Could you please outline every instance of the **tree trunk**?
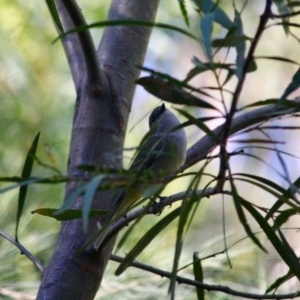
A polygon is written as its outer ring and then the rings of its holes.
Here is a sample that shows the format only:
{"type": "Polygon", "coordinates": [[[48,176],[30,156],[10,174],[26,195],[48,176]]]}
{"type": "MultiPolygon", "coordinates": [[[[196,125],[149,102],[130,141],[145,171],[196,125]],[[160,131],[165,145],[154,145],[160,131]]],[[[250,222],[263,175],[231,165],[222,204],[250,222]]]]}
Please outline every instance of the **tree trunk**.
{"type": "MultiPolygon", "coordinates": [[[[88,32],[78,33],[67,36],[63,41],[65,50],[73,77],[77,93],[76,105],[74,115],[68,170],[68,177],[86,178],[87,174],[76,167],[80,165],[106,166],[113,168],[122,168],[122,152],[128,117],[135,88],[135,81],[138,77],[140,72],[134,65],[138,64],[142,66],[151,32],[151,27],[133,26],[106,27],[97,52],[89,46],[90,37],[88,32]],[[93,54],[98,60],[98,66],[93,65],[93,54]]],[[[88,300],[94,298],[102,279],[104,271],[113,247],[113,241],[100,252],[96,252],[91,246],[80,254],[76,254],[89,237],[97,231],[97,218],[90,218],[87,234],[82,231],[82,220],[75,220],[63,222],[58,242],[55,251],[43,277],[37,299],[83,299],[88,300]]],[[[131,19],[149,21],[154,21],[159,0],[148,1],[132,0],[112,0],[108,20],[131,19]]],[[[63,25],[66,30],[79,25],[82,20],[78,9],[78,16],[69,13],[74,4],[72,0],[57,0],[56,2],[63,25]]],[[[109,192],[101,192],[94,198],[93,209],[109,209],[110,197],[109,192]]],[[[73,181],[66,184],[66,199],[78,187],[78,183],[73,181]]],[[[74,207],[82,208],[82,197],[79,197],[74,207]]]]}

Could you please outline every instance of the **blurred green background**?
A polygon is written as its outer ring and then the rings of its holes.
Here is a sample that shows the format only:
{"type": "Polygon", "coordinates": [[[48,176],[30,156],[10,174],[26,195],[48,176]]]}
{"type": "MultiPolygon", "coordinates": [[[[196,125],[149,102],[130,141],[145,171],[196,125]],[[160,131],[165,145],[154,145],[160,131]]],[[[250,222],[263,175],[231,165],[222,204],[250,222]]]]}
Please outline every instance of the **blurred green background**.
{"type": "MultiPolygon", "coordinates": [[[[19,176],[28,150],[37,132],[42,132],[37,155],[44,163],[51,164],[51,159],[45,149],[49,149],[59,170],[65,175],[66,170],[75,95],[74,88],[62,47],[59,42],[52,44],[57,35],[45,3],[39,0],[23,1],[0,0],[0,32],[1,36],[0,59],[0,126],[1,130],[0,165],[0,176],[19,176]]],[[[262,292],[276,277],[285,272],[285,267],[281,265],[276,254],[263,255],[247,238],[229,250],[229,256],[234,269],[230,269],[225,253],[203,261],[205,282],[226,285],[236,289],[255,293],[262,292]]],[[[181,261],[181,267],[191,262],[193,251],[198,251],[200,258],[224,250],[223,229],[229,246],[245,236],[244,230],[240,227],[230,198],[225,196],[202,200],[186,241],[181,261]],[[225,231],[223,221],[223,205],[225,209],[225,231]]],[[[29,213],[39,207],[60,207],[63,198],[64,184],[56,185],[34,185],[29,188],[25,210],[20,224],[19,241],[46,266],[54,249],[60,227],[59,221],[29,213]]],[[[177,33],[158,29],[154,29],[144,66],[172,75],[179,79],[183,79],[192,66],[191,59],[195,56],[205,59],[200,45],[177,33]]],[[[31,262],[6,240],[0,237],[0,299],[35,299],[41,276],[31,262]]],[[[130,267],[121,277],[115,277],[113,273],[117,266],[115,262],[110,262],[98,296],[102,299],[138,299],[143,292],[143,299],[167,299],[168,280],[130,267]]],[[[248,75],[246,84],[241,97],[243,105],[258,100],[280,96],[297,68],[293,65],[269,61],[257,60],[258,71],[248,75]]],[[[134,147],[148,130],[147,114],[160,102],[138,86],[133,104],[125,147],[134,147]]],[[[138,259],[143,262],[170,271],[172,267],[176,229],[176,222],[162,233],[138,259]]],[[[257,50],[260,55],[280,55],[297,60],[300,46],[291,36],[287,38],[279,26],[267,29],[257,50]]],[[[199,17],[190,2],[186,2],[192,24],[187,28],[181,15],[177,1],[161,1],[157,21],[175,25],[199,34],[199,17]]],[[[14,236],[18,190],[1,194],[0,209],[0,229],[14,236]]],[[[246,171],[273,178],[286,187],[286,182],[271,169],[251,159],[234,157],[230,160],[235,171],[246,171]]],[[[243,15],[245,34],[253,37],[264,3],[258,0],[249,3],[243,15]]],[[[89,23],[106,19],[108,3],[83,0],[80,5],[89,23]]],[[[271,204],[275,200],[260,190],[254,190],[248,185],[242,183],[239,187],[249,200],[271,204]]],[[[179,285],[176,299],[196,299],[195,288],[179,285]]],[[[207,86],[216,85],[212,74],[205,73],[193,80],[194,86],[207,86]]],[[[277,158],[268,152],[260,150],[249,150],[280,169],[277,158]]],[[[186,179],[169,186],[165,191],[165,196],[182,190],[190,180],[186,179]]],[[[299,161],[289,159],[286,164],[292,178],[298,177],[299,161]]],[[[204,134],[195,128],[187,128],[190,146],[204,134]]],[[[143,230],[134,233],[120,255],[124,254],[144,234],[143,230]]],[[[54,173],[36,164],[32,173],[37,176],[47,176],[54,173]]],[[[299,153],[299,143],[290,142],[281,149],[295,154],[299,153]]],[[[158,216],[150,216],[143,219],[144,230],[159,220],[158,216]]],[[[210,292],[207,299],[232,299],[232,296],[210,292]]],[[[280,133],[279,137],[285,140],[297,140],[296,133],[280,133]]],[[[92,29],[96,45],[101,37],[101,29],[92,29]]],[[[226,56],[234,61],[234,53],[219,52],[220,61],[226,56]]],[[[216,174],[219,162],[215,161],[209,166],[209,172],[216,174]]],[[[178,274],[192,277],[192,268],[187,268],[178,274]]],[[[124,153],[124,166],[128,165],[132,152],[124,153]]],[[[196,116],[207,116],[207,112],[189,109],[196,116]]],[[[223,29],[216,27],[214,35],[224,36],[223,29]]],[[[282,290],[288,292],[296,287],[293,282],[282,290]]],[[[235,150],[242,145],[231,143],[228,148],[235,150]]],[[[232,19],[234,12],[230,6],[225,8],[232,19]]],[[[297,248],[296,239],[292,234],[289,241],[297,248]]],[[[220,120],[209,123],[212,129],[219,124],[220,120]]],[[[227,88],[234,88],[236,82],[233,78],[227,88]]],[[[236,1],[239,8],[245,1],[236,1]]],[[[201,183],[201,188],[208,182],[208,178],[201,183]]],[[[172,210],[177,205],[165,210],[164,214],[172,210]]],[[[225,99],[229,106],[230,94],[225,99]]],[[[223,1],[226,6],[232,2],[223,1]]],[[[0,188],[8,185],[1,183],[0,188]]],[[[287,124],[295,121],[286,120],[287,124]]],[[[221,107],[220,103],[213,103],[221,107]]]]}

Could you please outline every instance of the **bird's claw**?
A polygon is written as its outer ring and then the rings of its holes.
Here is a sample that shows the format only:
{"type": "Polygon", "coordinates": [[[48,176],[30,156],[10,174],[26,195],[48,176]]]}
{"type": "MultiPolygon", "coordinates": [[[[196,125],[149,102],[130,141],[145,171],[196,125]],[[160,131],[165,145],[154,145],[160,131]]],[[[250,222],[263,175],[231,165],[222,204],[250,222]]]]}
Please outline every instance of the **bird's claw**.
{"type": "Polygon", "coordinates": [[[151,207],[153,207],[153,211],[154,215],[158,216],[161,215],[161,214],[163,210],[163,206],[162,208],[163,200],[167,197],[156,196],[160,199],[159,200],[158,202],[154,202],[156,203],[151,207]]]}

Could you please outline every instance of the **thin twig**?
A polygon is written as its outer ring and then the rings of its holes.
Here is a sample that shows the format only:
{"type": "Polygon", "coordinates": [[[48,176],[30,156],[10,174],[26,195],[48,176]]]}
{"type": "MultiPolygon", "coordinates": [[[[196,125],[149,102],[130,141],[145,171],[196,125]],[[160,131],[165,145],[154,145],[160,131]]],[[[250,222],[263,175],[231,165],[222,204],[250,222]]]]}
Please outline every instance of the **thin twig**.
{"type": "Polygon", "coordinates": [[[1,230],[0,231],[0,235],[9,241],[18,248],[21,252],[21,254],[25,254],[34,264],[39,270],[42,274],[44,271],[44,267],[38,259],[33,255],[24,247],[11,236],[5,232],[1,230]]]}
{"type": "Polygon", "coordinates": [[[297,12],[288,13],[279,15],[275,14],[272,13],[270,17],[271,18],[287,18],[296,16],[300,14],[300,11],[295,11],[297,12]]]}
{"type": "MultiPolygon", "coordinates": [[[[101,245],[101,249],[122,229],[128,225],[132,221],[138,219],[141,215],[150,214],[157,214],[161,212],[165,207],[170,206],[174,203],[181,200],[185,197],[194,197],[195,201],[199,201],[199,198],[209,197],[219,192],[216,188],[207,188],[209,189],[195,191],[191,191],[187,193],[186,191],[178,193],[168,197],[162,198],[160,202],[153,205],[147,211],[147,207],[141,208],[129,213],[124,217],[120,219],[112,225],[110,231],[106,236],[101,245]]],[[[230,192],[223,191],[224,194],[228,194],[230,192]]]]}
{"type": "Polygon", "coordinates": [[[266,2],[265,9],[261,17],[257,30],[250,47],[249,51],[245,60],[241,76],[238,81],[235,91],[233,95],[231,106],[229,112],[226,117],[226,121],[223,128],[221,137],[219,141],[220,149],[219,156],[220,154],[220,164],[218,178],[217,188],[221,190],[223,188],[225,181],[226,172],[228,168],[228,157],[226,148],[227,144],[227,140],[230,134],[230,131],[234,116],[236,112],[237,105],[245,80],[247,72],[253,60],[255,50],[258,44],[260,38],[270,17],[271,13],[271,9],[272,1],[268,0],[266,2]]]}
{"type": "MultiPolygon", "coordinates": [[[[176,281],[180,284],[184,284],[192,286],[199,287],[208,291],[214,291],[223,292],[223,293],[246,298],[251,299],[292,299],[300,296],[300,290],[293,293],[285,294],[277,294],[279,295],[272,294],[266,295],[268,294],[256,294],[241,292],[230,288],[226,286],[205,284],[205,283],[195,280],[190,279],[180,276],[176,276],[176,281]]],[[[135,261],[133,261],[130,266],[143,270],[153,273],[162,277],[171,278],[171,273],[166,271],[161,270],[145,264],[135,261]]],[[[110,260],[118,262],[123,262],[123,258],[119,256],[111,254],[110,260]]]]}

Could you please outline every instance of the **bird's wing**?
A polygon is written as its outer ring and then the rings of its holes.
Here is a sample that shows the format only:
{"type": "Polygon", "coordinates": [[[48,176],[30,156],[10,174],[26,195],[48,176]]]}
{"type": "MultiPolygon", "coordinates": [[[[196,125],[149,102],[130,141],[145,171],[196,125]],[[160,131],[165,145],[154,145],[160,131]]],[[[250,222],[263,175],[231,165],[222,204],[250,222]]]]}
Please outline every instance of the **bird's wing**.
{"type": "Polygon", "coordinates": [[[129,169],[135,171],[140,171],[147,170],[151,169],[151,166],[158,157],[162,155],[162,149],[164,149],[163,145],[165,141],[164,142],[164,138],[155,135],[150,137],[146,140],[146,141],[138,150],[138,152],[131,165],[129,169]]]}

